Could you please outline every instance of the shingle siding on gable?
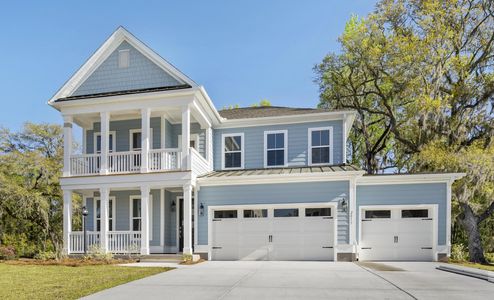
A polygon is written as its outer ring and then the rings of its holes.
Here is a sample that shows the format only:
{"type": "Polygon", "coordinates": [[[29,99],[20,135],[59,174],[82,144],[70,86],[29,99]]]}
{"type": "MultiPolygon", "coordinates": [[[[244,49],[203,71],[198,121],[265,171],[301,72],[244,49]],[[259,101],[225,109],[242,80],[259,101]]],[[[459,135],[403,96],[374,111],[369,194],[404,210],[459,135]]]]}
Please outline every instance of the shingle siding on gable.
{"type": "Polygon", "coordinates": [[[247,169],[264,167],[264,131],[277,130],[288,130],[288,166],[304,166],[308,165],[308,158],[307,154],[308,148],[308,128],[323,127],[333,126],[333,164],[340,164],[344,163],[342,147],[343,142],[342,121],[328,121],[326,122],[321,122],[264,126],[240,128],[218,129],[214,130],[213,134],[214,146],[214,167],[216,171],[222,169],[221,162],[222,158],[221,143],[221,135],[227,133],[244,133],[245,141],[245,156],[244,167],[247,169]]]}
{"type": "Polygon", "coordinates": [[[71,96],[85,95],[99,93],[139,89],[179,85],[184,83],[178,81],[155,64],[136,49],[124,41],[86,80],[71,96]],[[118,68],[118,52],[125,49],[130,49],[130,64],[128,68],[118,68]]]}

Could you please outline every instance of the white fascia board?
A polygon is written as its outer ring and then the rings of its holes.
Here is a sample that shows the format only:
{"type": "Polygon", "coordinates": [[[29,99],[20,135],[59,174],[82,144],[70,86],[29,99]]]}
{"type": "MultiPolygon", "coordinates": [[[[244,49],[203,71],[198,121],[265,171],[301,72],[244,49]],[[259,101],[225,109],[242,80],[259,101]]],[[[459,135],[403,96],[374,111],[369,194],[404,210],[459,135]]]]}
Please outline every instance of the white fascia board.
{"type": "Polygon", "coordinates": [[[153,188],[161,188],[182,186],[186,183],[190,183],[193,179],[190,171],[178,171],[174,172],[147,173],[143,174],[100,175],[90,176],[68,177],[61,178],[60,182],[62,190],[91,189],[97,189],[103,187],[115,189],[126,188],[137,188],[143,185],[151,186],[153,188]]]}
{"type": "Polygon", "coordinates": [[[48,102],[48,104],[53,105],[56,99],[67,97],[71,95],[107,58],[123,41],[126,41],[154,63],[168,73],[178,81],[186,83],[192,87],[197,87],[196,83],[155,52],[129,32],[124,27],[119,27],[98,49],[76,72],[48,102]]]}
{"type": "Polygon", "coordinates": [[[401,184],[431,183],[451,183],[456,180],[460,179],[466,175],[466,173],[445,173],[441,174],[419,174],[387,175],[363,176],[357,179],[357,185],[378,185],[401,184]]]}
{"type": "Polygon", "coordinates": [[[210,115],[214,125],[216,126],[218,125],[226,119],[222,117],[221,116],[214,105],[214,104],[207,93],[204,87],[203,86],[199,86],[197,90],[198,90],[198,97],[196,97],[202,101],[199,101],[200,104],[208,113],[210,115]]]}
{"type": "Polygon", "coordinates": [[[234,176],[214,177],[209,177],[197,178],[198,185],[203,186],[217,186],[240,185],[262,184],[279,183],[313,182],[336,181],[344,181],[354,179],[361,176],[366,172],[362,171],[346,171],[342,172],[325,172],[319,173],[285,174],[259,175],[234,176]]]}
{"type": "Polygon", "coordinates": [[[264,117],[256,118],[234,119],[224,119],[216,128],[220,129],[225,128],[252,127],[255,126],[284,124],[305,123],[318,122],[323,121],[342,120],[346,117],[350,117],[351,115],[355,115],[355,111],[336,111],[332,112],[325,112],[309,114],[289,115],[284,116],[264,117]]]}

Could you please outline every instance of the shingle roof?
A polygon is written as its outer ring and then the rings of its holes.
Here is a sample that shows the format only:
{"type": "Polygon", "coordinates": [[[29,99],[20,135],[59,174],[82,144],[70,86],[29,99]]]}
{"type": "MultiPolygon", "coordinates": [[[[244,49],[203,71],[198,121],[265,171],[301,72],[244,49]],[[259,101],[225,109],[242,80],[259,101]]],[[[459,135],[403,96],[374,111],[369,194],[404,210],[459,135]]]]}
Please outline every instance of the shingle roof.
{"type": "Polygon", "coordinates": [[[214,171],[207,174],[201,176],[201,178],[211,178],[222,177],[241,176],[264,175],[296,174],[311,173],[328,173],[335,172],[358,171],[363,171],[356,166],[350,165],[329,165],[327,166],[296,167],[280,168],[264,168],[254,169],[232,170],[214,171]]]}
{"type": "Polygon", "coordinates": [[[108,92],[92,94],[72,96],[57,99],[55,102],[67,101],[71,100],[84,99],[114,96],[132,94],[142,93],[157,92],[162,91],[175,90],[191,88],[191,86],[187,84],[182,84],[184,85],[168,86],[159,87],[151,88],[139,89],[108,92]]]}
{"type": "Polygon", "coordinates": [[[257,107],[250,107],[227,109],[219,110],[219,114],[223,117],[227,119],[241,119],[250,118],[267,117],[278,116],[295,115],[316,113],[329,112],[331,111],[326,109],[306,108],[280,107],[275,106],[261,106],[257,107]]]}

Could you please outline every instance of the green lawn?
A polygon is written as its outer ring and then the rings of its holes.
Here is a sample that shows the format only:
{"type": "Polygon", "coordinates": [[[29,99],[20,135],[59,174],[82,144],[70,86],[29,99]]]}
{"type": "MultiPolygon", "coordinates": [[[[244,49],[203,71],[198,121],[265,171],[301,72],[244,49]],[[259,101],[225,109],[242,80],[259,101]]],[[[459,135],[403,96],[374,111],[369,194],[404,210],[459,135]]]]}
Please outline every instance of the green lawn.
{"type": "Polygon", "coordinates": [[[472,263],[465,262],[463,263],[452,263],[458,265],[468,267],[480,269],[489,271],[493,271],[494,273],[494,266],[493,264],[489,265],[476,264],[472,263]]]}
{"type": "Polygon", "coordinates": [[[61,266],[25,265],[12,265],[0,263],[0,299],[76,299],[96,292],[102,290],[145,277],[170,270],[169,268],[125,267],[110,265],[84,266],[76,267],[61,266]]]}

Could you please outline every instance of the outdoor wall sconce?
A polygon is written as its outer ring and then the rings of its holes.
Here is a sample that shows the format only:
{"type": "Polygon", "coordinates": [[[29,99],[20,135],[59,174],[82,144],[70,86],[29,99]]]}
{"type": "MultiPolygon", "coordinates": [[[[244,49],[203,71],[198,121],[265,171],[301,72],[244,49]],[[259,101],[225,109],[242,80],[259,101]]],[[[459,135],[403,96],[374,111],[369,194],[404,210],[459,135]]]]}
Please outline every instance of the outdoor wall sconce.
{"type": "Polygon", "coordinates": [[[345,198],[342,198],[340,202],[341,208],[343,212],[347,212],[347,206],[348,206],[347,202],[345,198]]]}
{"type": "Polygon", "coordinates": [[[171,211],[174,212],[175,212],[176,208],[176,203],[177,202],[173,201],[171,203],[171,211]]]}
{"type": "Polygon", "coordinates": [[[201,201],[199,208],[199,212],[200,216],[203,216],[204,214],[204,206],[202,202],[201,201]]]}

